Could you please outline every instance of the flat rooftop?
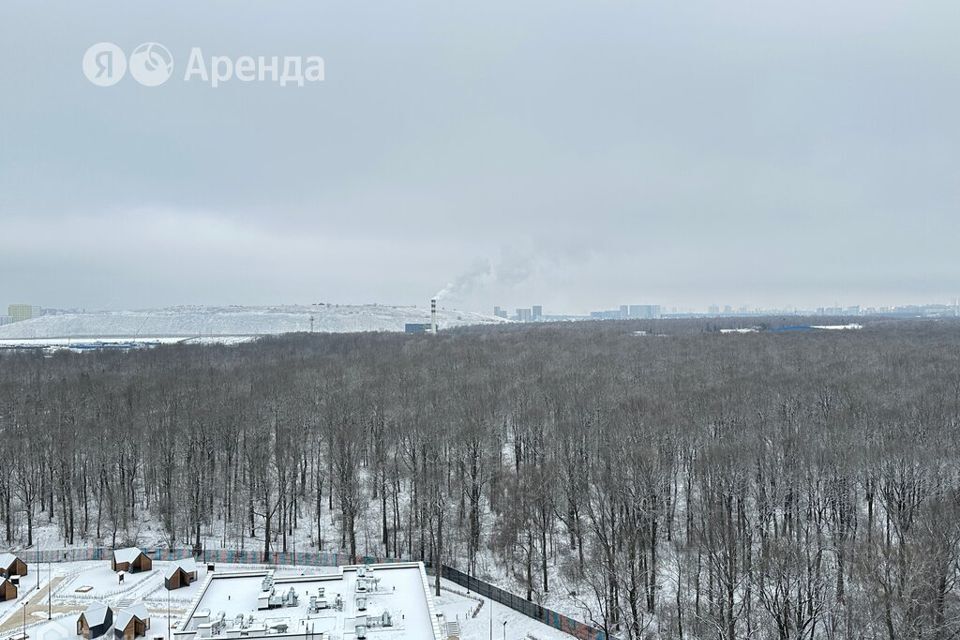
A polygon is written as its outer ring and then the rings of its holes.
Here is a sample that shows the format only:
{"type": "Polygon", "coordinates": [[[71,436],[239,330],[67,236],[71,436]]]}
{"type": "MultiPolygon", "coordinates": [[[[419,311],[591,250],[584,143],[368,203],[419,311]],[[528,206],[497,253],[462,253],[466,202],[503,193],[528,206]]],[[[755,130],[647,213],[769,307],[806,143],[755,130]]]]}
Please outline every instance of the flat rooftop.
{"type": "Polygon", "coordinates": [[[373,640],[389,640],[409,638],[441,640],[441,628],[422,562],[339,567],[329,574],[298,575],[294,572],[266,570],[217,572],[209,573],[198,594],[182,619],[174,636],[179,640],[198,640],[202,638],[308,638],[312,640],[357,640],[364,636],[373,640]]]}

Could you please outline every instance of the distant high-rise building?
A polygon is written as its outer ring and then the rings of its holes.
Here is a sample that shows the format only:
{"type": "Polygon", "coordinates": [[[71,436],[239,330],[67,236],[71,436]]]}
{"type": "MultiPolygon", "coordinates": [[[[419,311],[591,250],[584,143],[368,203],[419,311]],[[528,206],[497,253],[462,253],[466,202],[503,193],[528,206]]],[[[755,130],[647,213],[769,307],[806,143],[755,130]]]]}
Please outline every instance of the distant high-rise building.
{"type": "Polygon", "coordinates": [[[627,319],[631,315],[630,311],[630,307],[627,305],[620,305],[620,319],[627,319]]]}
{"type": "Polygon", "coordinates": [[[504,309],[499,306],[494,306],[494,315],[499,318],[508,319],[508,312],[504,309]]]}
{"type": "Polygon", "coordinates": [[[41,311],[40,307],[26,304],[11,304],[8,308],[8,314],[11,318],[12,323],[32,319],[41,316],[41,311]]]}
{"type": "Polygon", "coordinates": [[[714,304],[709,306],[708,311],[709,314],[715,316],[720,314],[720,309],[719,305],[714,304]]]}
{"type": "Polygon", "coordinates": [[[516,317],[518,321],[523,322],[530,322],[532,318],[532,310],[529,308],[518,308],[516,311],[516,317]]]}
{"type": "Polygon", "coordinates": [[[534,305],[532,308],[532,321],[538,322],[542,320],[543,316],[543,310],[542,305],[534,305]]]}
{"type": "MultiPolygon", "coordinates": [[[[628,311],[629,318],[650,319],[655,319],[660,318],[662,314],[660,305],[652,305],[647,304],[643,305],[630,305],[628,311]]],[[[622,311],[625,307],[621,307],[622,311]]]]}

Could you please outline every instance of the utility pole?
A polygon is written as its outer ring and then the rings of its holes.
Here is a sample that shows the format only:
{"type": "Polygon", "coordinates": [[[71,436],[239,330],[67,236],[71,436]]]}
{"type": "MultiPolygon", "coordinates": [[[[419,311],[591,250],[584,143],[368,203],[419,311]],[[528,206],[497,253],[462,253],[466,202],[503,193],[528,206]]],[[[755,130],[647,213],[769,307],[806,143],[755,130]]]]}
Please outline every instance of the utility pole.
{"type": "Polygon", "coordinates": [[[489,622],[490,630],[489,636],[490,640],[493,640],[493,600],[489,600],[490,606],[490,615],[489,622]]]}
{"type": "Polygon", "coordinates": [[[27,637],[25,629],[26,627],[26,609],[29,601],[25,600],[23,604],[23,618],[22,637],[21,635],[22,640],[26,640],[27,637]]]}
{"type": "Polygon", "coordinates": [[[48,621],[52,620],[52,560],[48,562],[48,621]]]}

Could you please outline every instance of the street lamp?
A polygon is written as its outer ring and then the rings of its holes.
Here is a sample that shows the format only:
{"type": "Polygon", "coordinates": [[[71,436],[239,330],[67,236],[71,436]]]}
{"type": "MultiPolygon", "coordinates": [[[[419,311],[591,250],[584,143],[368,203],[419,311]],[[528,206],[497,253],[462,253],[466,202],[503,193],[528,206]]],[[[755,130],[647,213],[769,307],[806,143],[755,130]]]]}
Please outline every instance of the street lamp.
{"type": "Polygon", "coordinates": [[[27,637],[25,629],[26,627],[26,608],[29,603],[28,599],[23,602],[23,621],[22,634],[21,639],[25,640],[27,637]]]}
{"type": "Polygon", "coordinates": [[[503,621],[502,626],[503,624],[503,640],[506,640],[506,631],[507,621],[503,621]]]}

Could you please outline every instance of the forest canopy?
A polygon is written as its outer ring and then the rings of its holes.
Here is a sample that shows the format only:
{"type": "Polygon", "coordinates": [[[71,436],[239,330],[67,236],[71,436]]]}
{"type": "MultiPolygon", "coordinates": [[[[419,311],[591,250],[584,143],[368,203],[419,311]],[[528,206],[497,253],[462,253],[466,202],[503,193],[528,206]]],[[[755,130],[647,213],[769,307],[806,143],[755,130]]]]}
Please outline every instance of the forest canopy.
{"type": "Polygon", "coordinates": [[[526,598],[545,603],[560,590],[576,601],[581,619],[620,637],[707,638],[954,638],[960,633],[957,580],[960,557],[960,323],[875,320],[859,331],[723,334],[701,321],[571,323],[454,330],[436,336],[392,334],[289,335],[237,346],[167,346],[127,352],[0,353],[0,535],[9,547],[30,547],[39,525],[54,526],[63,545],[145,543],[141,523],[149,517],[163,534],[157,544],[261,549],[265,559],[289,547],[296,531],[308,530],[313,548],[439,562],[520,590],[526,598]]]}

